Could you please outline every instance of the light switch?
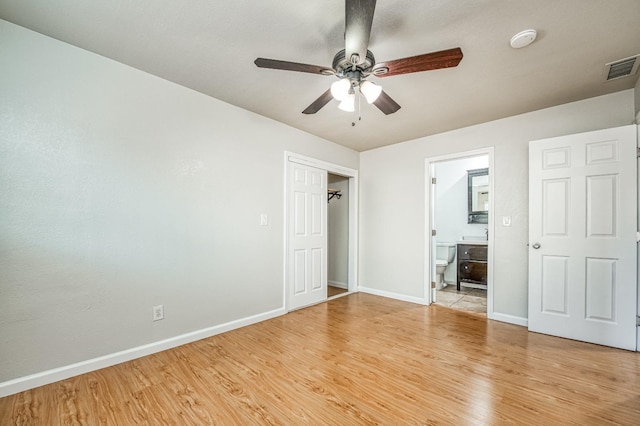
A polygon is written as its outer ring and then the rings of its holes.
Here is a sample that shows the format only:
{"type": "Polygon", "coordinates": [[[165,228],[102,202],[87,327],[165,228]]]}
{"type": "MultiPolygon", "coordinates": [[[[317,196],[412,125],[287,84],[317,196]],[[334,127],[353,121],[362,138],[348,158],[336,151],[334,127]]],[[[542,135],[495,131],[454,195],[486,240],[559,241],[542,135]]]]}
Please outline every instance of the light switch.
{"type": "Polygon", "coordinates": [[[502,219],[502,225],[505,227],[510,227],[511,225],[511,216],[503,216],[502,219]]]}
{"type": "Polygon", "coordinates": [[[268,215],[263,213],[263,214],[260,215],[260,225],[263,226],[268,226],[268,215]]]}

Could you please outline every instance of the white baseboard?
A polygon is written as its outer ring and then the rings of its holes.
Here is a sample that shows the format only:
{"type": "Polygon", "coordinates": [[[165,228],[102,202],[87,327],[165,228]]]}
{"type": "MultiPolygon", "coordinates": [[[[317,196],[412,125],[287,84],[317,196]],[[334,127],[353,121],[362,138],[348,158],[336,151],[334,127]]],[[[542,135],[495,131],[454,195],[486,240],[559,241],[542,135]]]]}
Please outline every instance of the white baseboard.
{"type": "MultiPolygon", "coordinates": [[[[361,286],[357,289],[362,292],[403,301],[424,305],[428,305],[428,302],[420,298],[375,289],[374,289],[361,286]]],[[[528,319],[523,317],[514,316],[508,314],[495,313],[488,315],[488,318],[494,320],[517,325],[521,326],[528,327],[528,319]]]]}
{"type": "Polygon", "coordinates": [[[386,291],[359,286],[358,289],[361,292],[370,294],[389,298],[422,305],[428,305],[428,301],[424,299],[420,298],[386,291]]]}
{"type": "Polygon", "coordinates": [[[513,316],[514,315],[495,313],[495,312],[488,317],[494,320],[526,327],[528,327],[528,319],[523,317],[513,316]]]}
{"type": "Polygon", "coordinates": [[[342,288],[344,289],[348,289],[348,285],[349,284],[335,281],[328,281],[328,284],[334,287],[342,288]]]}
{"type": "Polygon", "coordinates": [[[219,334],[280,316],[286,313],[284,307],[271,311],[232,321],[159,341],[69,365],[14,379],[0,383],[0,398],[34,388],[100,369],[104,368],[166,350],[219,334]]]}

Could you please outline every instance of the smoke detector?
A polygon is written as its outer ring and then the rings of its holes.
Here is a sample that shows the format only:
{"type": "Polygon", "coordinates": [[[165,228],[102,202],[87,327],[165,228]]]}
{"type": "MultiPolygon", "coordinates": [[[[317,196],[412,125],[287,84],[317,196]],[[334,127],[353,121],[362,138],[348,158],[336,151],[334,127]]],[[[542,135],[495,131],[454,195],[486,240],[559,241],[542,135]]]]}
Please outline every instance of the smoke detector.
{"type": "Polygon", "coordinates": [[[516,34],[511,38],[510,43],[511,47],[517,49],[525,47],[531,44],[536,39],[537,35],[537,31],[533,29],[529,29],[520,32],[516,34]]]}

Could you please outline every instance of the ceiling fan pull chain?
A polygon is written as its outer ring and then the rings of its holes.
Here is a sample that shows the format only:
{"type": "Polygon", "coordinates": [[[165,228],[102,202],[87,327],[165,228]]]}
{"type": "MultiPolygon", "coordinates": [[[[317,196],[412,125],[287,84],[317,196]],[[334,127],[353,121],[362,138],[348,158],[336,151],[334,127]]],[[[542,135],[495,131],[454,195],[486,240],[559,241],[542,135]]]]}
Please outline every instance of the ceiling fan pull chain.
{"type": "MultiPolygon", "coordinates": [[[[362,117],[361,116],[361,100],[360,91],[356,89],[355,94],[357,101],[357,111],[353,111],[356,113],[357,113],[358,117],[357,121],[361,121],[362,117]]],[[[355,126],[356,124],[355,120],[353,123],[352,121],[352,126],[355,126]]]]}

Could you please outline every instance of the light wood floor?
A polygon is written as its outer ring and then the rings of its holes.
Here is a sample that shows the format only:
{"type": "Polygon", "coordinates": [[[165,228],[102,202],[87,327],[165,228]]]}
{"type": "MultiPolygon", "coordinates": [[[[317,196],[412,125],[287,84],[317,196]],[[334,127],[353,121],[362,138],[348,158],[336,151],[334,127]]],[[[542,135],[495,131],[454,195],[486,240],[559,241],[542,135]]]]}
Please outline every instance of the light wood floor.
{"type": "Polygon", "coordinates": [[[280,424],[354,425],[359,424],[510,424],[563,425],[640,424],[640,354],[530,333],[521,327],[487,320],[481,316],[438,306],[426,307],[364,294],[353,294],[260,323],[147,357],[0,399],[0,425],[22,424],[49,425],[69,424],[96,425],[173,424],[177,425],[280,424]]]}
{"type": "Polygon", "coordinates": [[[342,288],[329,285],[327,287],[327,297],[331,297],[340,294],[345,293],[349,290],[342,288]]]}

